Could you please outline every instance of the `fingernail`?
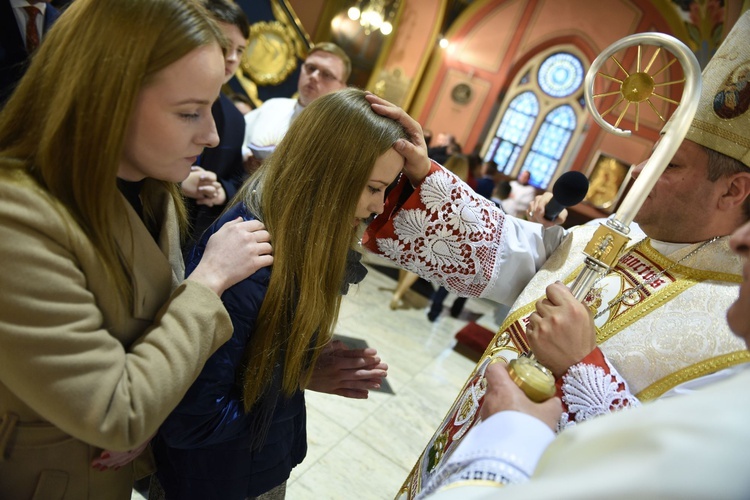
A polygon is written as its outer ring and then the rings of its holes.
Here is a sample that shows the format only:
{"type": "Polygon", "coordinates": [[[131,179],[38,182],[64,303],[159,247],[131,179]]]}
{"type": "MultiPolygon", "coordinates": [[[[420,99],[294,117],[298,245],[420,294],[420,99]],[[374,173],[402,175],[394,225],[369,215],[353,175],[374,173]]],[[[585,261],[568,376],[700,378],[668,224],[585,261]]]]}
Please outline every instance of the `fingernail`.
{"type": "Polygon", "coordinates": [[[106,459],[110,458],[110,453],[106,452],[104,452],[103,454],[102,452],[101,458],[106,459]]]}

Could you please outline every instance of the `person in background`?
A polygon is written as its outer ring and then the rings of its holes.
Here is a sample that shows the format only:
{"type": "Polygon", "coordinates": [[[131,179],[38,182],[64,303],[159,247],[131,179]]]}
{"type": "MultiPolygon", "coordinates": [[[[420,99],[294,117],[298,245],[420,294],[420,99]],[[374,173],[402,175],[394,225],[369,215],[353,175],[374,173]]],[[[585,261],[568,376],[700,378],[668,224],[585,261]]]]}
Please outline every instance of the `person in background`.
{"type": "Polygon", "coordinates": [[[0,110],[27,69],[30,57],[37,48],[61,13],[50,4],[50,0],[0,0],[0,110]]]}
{"type": "Polygon", "coordinates": [[[323,95],[346,88],[348,79],[351,73],[351,61],[345,52],[336,44],[329,42],[323,42],[313,46],[301,66],[297,87],[298,95],[297,99],[287,98],[275,98],[267,100],[258,108],[245,115],[246,128],[244,145],[259,162],[269,155],[285,135],[291,124],[304,108],[323,95]]]}
{"type": "Polygon", "coordinates": [[[429,148],[431,144],[432,138],[432,133],[429,129],[424,129],[423,131],[423,135],[425,142],[426,146],[429,148]]]}
{"type": "Polygon", "coordinates": [[[107,448],[117,453],[141,448],[178,403],[211,354],[232,336],[232,323],[219,295],[272,260],[268,234],[258,221],[232,221],[212,237],[200,264],[184,282],[179,230],[185,227],[185,212],[178,186],[203,148],[219,144],[210,109],[223,81],[222,33],[196,4],[183,0],[76,0],[56,22],[0,116],[0,258],[14,269],[1,275],[0,305],[0,499],[129,499],[135,477],[153,466],[143,460],[101,474],[97,461],[107,448]]]}
{"type": "Polygon", "coordinates": [[[510,181],[511,189],[510,199],[512,199],[515,206],[515,216],[521,218],[527,218],[529,206],[536,196],[536,190],[533,186],[529,184],[531,175],[529,170],[524,170],[519,174],[517,179],[510,181]]]}
{"type": "Polygon", "coordinates": [[[493,192],[492,201],[507,214],[511,214],[512,215],[516,213],[515,205],[510,196],[512,189],[510,182],[505,180],[498,183],[493,192]]]}
{"type": "Polygon", "coordinates": [[[348,252],[356,245],[359,223],[383,211],[384,192],[403,168],[403,159],[396,149],[407,138],[399,122],[375,114],[362,91],[348,88],[316,99],[299,115],[274,153],[247,182],[225,214],[202,236],[187,266],[188,273],[201,262],[207,238],[237,217],[262,221],[268,227],[274,247],[274,264],[232,287],[222,297],[233,319],[234,335],[210,360],[181,403],[164,423],[152,444],[158,465],[158,478],[168,498],[188,499],[219,498],[229,500],[266,495],[283,499],[286,479],[306,455],[306,421],[304,393],[308,389],[364,399],[370,389],[378,388],[387,370],[374,349],[350,350],[331,341],[342,296],[359,277],[361,264],[348,260],[348,252]]]}
{"type": "Polygon", "coordinates": [[[489,160],[482,163],[481,174],[477,181],[477,185],[474,189],[476,193],[488,199],[492,199],[496,184],[495,179],[497,175],[497,165],[493,160],[489,160]]]}
{"type": "MultiPolygon", "coordinates": [[[[246,177],[242,148],[244,139],[245,123],[242,114],[228,96],[221,92],[218,100],[211,106],[211,112],[216,125],[220,141],[218,146],[204,150],[190,174],[181,184],[182,193],[186,196],[190,227],[190,236],[183,245],[185,249],[190,248],[207,227],[211,225],[220,214],[228,201],[234,196],[246,177]]],[[[249,23],[242,8],[232,0],[201,0],[201,4],[208,10],[221,29],[229,44],[225,51],[225,84],[231,79],[239,66],[250,32],[249,23]]]]}
{"type": "Polygon", "coordinates": [[[452,134],[441,132],[436,135],[428,147],[428,156],[439,164],[443,165],[452,154],[461,153],[460,148],[457,148],[456,139],[452,134]]]}

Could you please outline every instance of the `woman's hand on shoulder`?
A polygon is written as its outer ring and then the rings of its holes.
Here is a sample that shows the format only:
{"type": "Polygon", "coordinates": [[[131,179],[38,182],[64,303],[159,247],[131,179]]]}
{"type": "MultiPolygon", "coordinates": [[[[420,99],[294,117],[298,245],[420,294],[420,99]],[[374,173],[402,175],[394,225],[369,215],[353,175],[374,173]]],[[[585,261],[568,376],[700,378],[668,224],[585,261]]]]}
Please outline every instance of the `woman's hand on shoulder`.
{"type": "Polygon", "coordinates": [[[225,224],[209,238],[205,251],[199,263],[187,279],[204,284],[220,295],[228,288],[253,274],[261,268],[269,266],[273,264],[272,247],[270,241],[270,235],[263,224],[259,220],[243,221],[240,217],[225,224]]]}

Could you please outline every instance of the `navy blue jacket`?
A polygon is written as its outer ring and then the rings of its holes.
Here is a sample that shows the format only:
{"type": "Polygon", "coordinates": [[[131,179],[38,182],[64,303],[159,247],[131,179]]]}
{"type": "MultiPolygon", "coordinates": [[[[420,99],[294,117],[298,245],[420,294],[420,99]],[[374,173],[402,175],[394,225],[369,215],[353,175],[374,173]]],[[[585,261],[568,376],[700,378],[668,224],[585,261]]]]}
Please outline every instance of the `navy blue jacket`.
{"type": "MultiPolygon", "coordinates": [[[[163,424],[152,444],[158,467],[157,475],[169,499],[242,499],[264,493],[285,481],[293,468],[304,459],[306,452],[306,417],[303,391],[298,391],[288,400],[281,397],[276,401],[272,419],[265,442],[259,449],[253,449],[252,442],[254,426],[257,422],[257,412],[245,413],[242,400],[243,355],[253,333],[258,314],[269,283],[271,268],[263,268],[226,291],[221,297],[232,319],[234,330],[233,337],[212,356],[181,402],[163,424]]],[[[205,232],[186,264],[187,275],[194,270],[203,254],[208,238],[225,223],[240,217],[249,221],[255,218],[242,203],[234,206],[205,232]]]]}

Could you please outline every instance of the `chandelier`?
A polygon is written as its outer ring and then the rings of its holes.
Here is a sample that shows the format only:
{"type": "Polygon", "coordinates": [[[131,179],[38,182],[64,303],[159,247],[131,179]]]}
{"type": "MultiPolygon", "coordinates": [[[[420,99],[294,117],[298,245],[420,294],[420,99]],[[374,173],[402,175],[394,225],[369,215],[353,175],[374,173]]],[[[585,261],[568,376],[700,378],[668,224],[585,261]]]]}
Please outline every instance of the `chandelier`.
{"type": "Polygon", "coordinates": [[[384,35],[389,35],[393,29],[392,21],[398,9],[398,4],[400,0],[360,0],[350,7],[347,13],[351,20],[358,21],[364,30],[366,35],[378,30],[384,35]]]}

